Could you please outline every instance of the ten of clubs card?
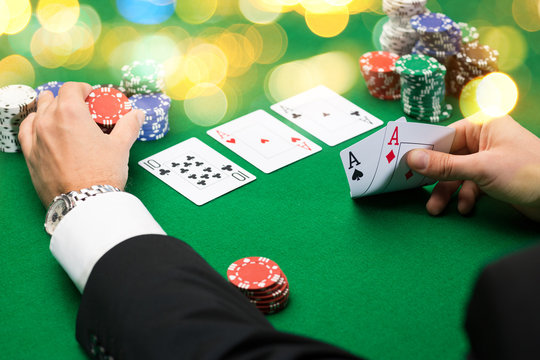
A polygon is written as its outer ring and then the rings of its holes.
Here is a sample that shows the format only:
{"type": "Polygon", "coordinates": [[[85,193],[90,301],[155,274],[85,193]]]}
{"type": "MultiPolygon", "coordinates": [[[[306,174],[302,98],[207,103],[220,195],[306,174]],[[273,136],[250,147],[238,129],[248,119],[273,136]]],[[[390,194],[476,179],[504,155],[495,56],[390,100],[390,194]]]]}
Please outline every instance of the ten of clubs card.
{"type": "Polygon", "coordinates": [[[449,153],[455,136],[455,129],[436,125],[406,122],[403,118],[397,121],[388,122],[387,126],[340,153],[342,162],[347,176],[351,192],[353,198],[414,188],[435,183],[433,179],[427,178],[411,170],[406,163],[406,154],[411,150],[420,148],[449,153]]]}
{"type": "Polygon", "coordinates": [[[196,138],[191,138],[187,140],[140,161],[139,165],[147,170],[197,205],[202,205],[235,189],[254,181],[256,177],[232,162],[196,138]]]}
{"type": "Polygon", "coordinates": [[[382,121],[333,91],[321,85],[271,106],[271,109],[278,113],[324,142],[329,145],[333,146],[373,129],[383,124],[382,121]]]}
{"type": "Polygon", "coordinates": [[[321,147],[306,138],[283,123],[262,110],[258,110],[249,114],[219,126],[206,132],[212,137],[233,151],[264,172],[269,173],[320,151],[321,147]]]}

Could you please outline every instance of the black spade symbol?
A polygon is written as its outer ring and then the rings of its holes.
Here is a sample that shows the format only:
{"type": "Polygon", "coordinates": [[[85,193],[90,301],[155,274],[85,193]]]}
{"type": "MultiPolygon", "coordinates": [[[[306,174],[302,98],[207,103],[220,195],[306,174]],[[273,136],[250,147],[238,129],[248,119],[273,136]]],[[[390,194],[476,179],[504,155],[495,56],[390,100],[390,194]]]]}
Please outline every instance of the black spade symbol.
{"type": "Polygon", "coordinates": [[[352,176],[352,180],[358,181],[363,177],[363,173],[357,169],[356,168],[352,176]]]}

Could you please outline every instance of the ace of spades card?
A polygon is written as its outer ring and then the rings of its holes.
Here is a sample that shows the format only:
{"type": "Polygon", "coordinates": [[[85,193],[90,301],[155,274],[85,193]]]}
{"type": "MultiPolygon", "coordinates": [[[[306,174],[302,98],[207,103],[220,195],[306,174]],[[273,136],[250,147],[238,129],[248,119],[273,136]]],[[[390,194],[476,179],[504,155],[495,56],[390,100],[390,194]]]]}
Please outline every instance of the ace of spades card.
{"type": "Polygon", "coordinates": [[[411,170],[407,165],[405,155],[411,150],[420,148],[449,153],[455,134],[455,129],[451,128],[428,124],[406,122],[401,119],[397,121],[390,121],[385,128],[341,152],[341,158],[345,168],[353,198],[408,189],[424,186],[434,182],[434,180],[425,177],[411,170]],[[358,176],[360,171],[363,176],[358,176]]]}
{"type": "Polygon", "coordinates": [[[256,177],[232,162],[196,138],[192,138],[185,141],[140,161],[140,165],[177,191],[199,206],[257,179],[256,177]]]}

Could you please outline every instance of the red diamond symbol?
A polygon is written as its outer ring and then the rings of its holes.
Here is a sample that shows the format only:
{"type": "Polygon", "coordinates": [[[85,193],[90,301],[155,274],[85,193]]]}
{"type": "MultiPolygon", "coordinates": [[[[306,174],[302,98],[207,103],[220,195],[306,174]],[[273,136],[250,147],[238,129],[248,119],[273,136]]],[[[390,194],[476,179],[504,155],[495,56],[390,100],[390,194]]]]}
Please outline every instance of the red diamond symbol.
{"type": "Polygon", "coordinates": [[[395,155],[392,149],[386,156],[388,163],[392,162],[395,158],[395,155]]]}
{"type": "Polygon", "coordinates": [[[410,170],[405,174],[406,180],[409,180],[413,175],[413,174],[412,170],[410,170]]]}

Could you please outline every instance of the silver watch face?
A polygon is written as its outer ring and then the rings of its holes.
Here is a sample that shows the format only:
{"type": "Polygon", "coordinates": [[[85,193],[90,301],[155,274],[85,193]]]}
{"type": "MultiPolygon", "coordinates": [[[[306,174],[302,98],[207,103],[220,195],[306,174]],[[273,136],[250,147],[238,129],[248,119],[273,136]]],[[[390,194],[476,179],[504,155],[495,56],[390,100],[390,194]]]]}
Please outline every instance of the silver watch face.
{"type": "Polygon", "coordinates": [[[67,197],[64,195],[55,199],[49,208],[46,218],[45,226],[45,230],[51,235],[62,218],[67,214],[70,209],[70,203],[67,197]]]}

